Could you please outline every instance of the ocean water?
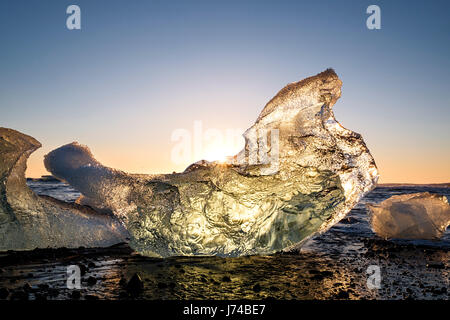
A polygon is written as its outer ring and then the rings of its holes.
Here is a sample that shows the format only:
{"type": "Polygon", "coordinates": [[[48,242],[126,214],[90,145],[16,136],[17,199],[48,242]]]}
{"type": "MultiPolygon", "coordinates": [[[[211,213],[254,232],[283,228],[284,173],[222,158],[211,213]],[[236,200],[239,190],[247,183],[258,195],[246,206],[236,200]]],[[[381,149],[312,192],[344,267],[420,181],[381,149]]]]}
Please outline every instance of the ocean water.
{"type": "MultiPolygon", "coordinates": [[[[450,188],[408,186],[386,187],[380,186],[371,192],[340,222],[326,232],[308,241],[299,252],[261,256],[249,256],[234,258],[204,257],[173,257],[165,259],[148,258],[137,255],[125,244],[99,249],[39,249],[27,252],[11,252],[0,254],[0,288],[6,288],[9,293],[7,299],[197,299],[383,299],[449,299],[449,269],[450,229],[440,241],[410,241],[402,240],[386,241],[377,237],[371,230],[365,204],[369,202],[379,203],[393,195],[421,192],[427,192],[450,196],[450,188]],[[78,290],[67,289],[67,266],[76,264],[82,269],[82,288],[78,290]],[[129,292],[126,283],[134,274],[139,274],[145,289],[139,293],[129,292]],[[372,265],[380,269],[380,285],[375,289],[367,285],[370,275],[368,271],[372,265]]],[[[29,180],[28,184],[37,194],[48,195],[64,201],[74,202],[80,194],[69,186],[57,181],[29,180]]]]}

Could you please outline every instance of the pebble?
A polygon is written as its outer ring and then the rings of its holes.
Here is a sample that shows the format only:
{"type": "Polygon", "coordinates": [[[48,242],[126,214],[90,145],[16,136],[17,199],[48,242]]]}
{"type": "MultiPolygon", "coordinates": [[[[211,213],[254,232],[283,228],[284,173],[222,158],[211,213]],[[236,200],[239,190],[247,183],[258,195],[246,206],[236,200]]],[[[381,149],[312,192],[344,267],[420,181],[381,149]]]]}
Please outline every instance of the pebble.
{"type": "Polygon", "coordinates": [[[125,278],[123,277],[121,277],[119,281],[119,285],[123,286],[122,287],[126,286],[127,282],[125,278]]]}
{"type": "Polygon", "coordinates": [[[24,291],[28,292],[32,290],[32,288],[30,284],[29,283],[25,283],[22,288],[23,288],[24,291]]]}
{"type": "Polygon", "coordinates": [[[80,264],[79,266],[80,270],[80,273],[82,276],[86,274],[88,270],[88,269],[84,264],[80,264]]]}
{"type": "Polygon", "coordinates": [[[49,288],[48,293],[49,296],[54,297],[58,296],[59,292],[59,290],[55,288],[49,288]]]}
{"type": "Polygon", "coordinates": [[[6,299],[9,295],[9,290],[6,288],[0,288],[0,299],[6,299]]]}
{"type": "Polygon", "coordinates": [[[160,281],[157,285],[159,289],[162,289],[167,288],[167,284],[161,282],[160,281]]]}
{"type": "Polygon", "coordinates": [[[36,295],[35,293],[35,300],[38,301],[43,301],[47,300],[47,296],[46,295],[41,293],[37,293],[36,295]]]}
{"type": "Polygon", "coordinates": [[[43,290],[47,290],[49,289],[49,285],[44,283],[40,284],[39,283],[38,288],[39,288],[43,290]]]}
{"type": "Polygon", "coordinates": [[[140,276],[136,273],[131,277],[126,287],[127,291],[132,294],[137,294],[143,291],[144,287],[144,284],[140,276]]]}
{"type": "Polygon", "coordinates": [[[335,296],[336,299],[349,299],[349,293],[346,291],[340,290],[335,296]]]}
{"type": "Polygon", "coordinates": [[[261,291],[261,287],[260,284],[255,284],[253,287],[253,291],[256,292],[260,292],[261,291]]]}
{"type": "Polygon", "coordinates": [[[273,292],[276,292],[280,290],[278,287],[274,286],[270,286],[269,290],[273,292]]]}
{"type": "Polygon", "coordinates": [[[97,279],[92,276],[90,276],[87,280],[87,284],[90,286],[92,286],[96,284],[97,283],[97,279]]]}
{"type": "Polygon", "coordinates": [[[75,300],[79,300],[81,298],[81,294],[80,291],[76,290],[74,290],[73,292],[72,290],[71,297],[71,298],[75,300]]]}
{"type": "Polygon", "coordinates": [[[29,300],[28,293],[22,290],[17,290],[19,291],[14,291],[11,295],[11,300],[29,300]]]}
{"type": "Polygon", "coordinates": [[[426,265],[427,268],[442,269],[446,268],[445,267],[444,263],[430,263],[426,265]]]}

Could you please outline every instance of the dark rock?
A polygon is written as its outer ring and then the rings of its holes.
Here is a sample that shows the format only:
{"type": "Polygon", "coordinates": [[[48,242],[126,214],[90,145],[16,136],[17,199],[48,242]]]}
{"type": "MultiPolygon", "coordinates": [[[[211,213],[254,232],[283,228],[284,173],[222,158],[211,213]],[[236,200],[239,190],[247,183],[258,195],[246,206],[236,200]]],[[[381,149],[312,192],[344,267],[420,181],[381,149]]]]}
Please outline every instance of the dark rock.
{"type": "Polygon", "coordinates": [[[96,267],[95,263],[91,262],[88,263],[88,268],[95,268],[96,267]]]}
{"type": "Polygon", "coordinates": [[[279,291],[280,289],[278,287],[274,286],[270,286],[269,289],[270,291],[275,292],[279,291]]]}
{"type": "Polygon", "coordinates": [[[92,286],[96,284],[97,283],[97,279],[92,276],[90,276],[87,280],[87,284],[90,286],[92,286]]]}
{"type": "Polygon", "coordinates": [[[335,296],[334,295],[335,299],[349,299],[349,293],[346,291],[340,290],[335,296]]]}
{"type": "Polygon", "coordinates": [[[49,285],[44,283],[41,284],[40,285],[39,283],[38,288],[43,290],[47,290],[49,289],[49,285]]]}
{"type": "Polygon", "coordinates": [[[80,271],[81,276],[85,275],[87,273],[88,269],[84,264],[81,264],[79,265],[80,271]]]}
{"type": "Polygon", "coordinates": [[[29,292],[33,289],[32,288],[30,284],[29,283],[25,283],[22,288],[24,291],[29,292]]]}
{"type": "Polygon", "coordinates": [[[324,278],[328,278],[333,276],[333,272],[329,271],[326,271],[310,270],[309,273],[314,275],[311,278],[311,279],[316,280],[323,280],[324,278]]]}
{"type": "Polygon", "coordinates": [[[49,296],[54,297],[58,296],[59,292],[59,290],[55,288],[49,288],[48,293],[49,296]]]}
{"type": "Polygon", "coordinates": [[[0,288],[0,299],[6,299],[9,295],[9,290],[6,288],[0,288]]]}
{"type": "Polygon", "coordinates": [[[122,276],[119,282],[119,285],[123,287],[125,287],[127,284],[127,282],[125,278],[123,277],[122,276]]]}
{"type": "Polygon", "coordinates": [[[446,294],[447,292],[447,288],[445,287],[441,287],[443,288],[433,288],[430,290],[433,294],[437,295],[446,294]]]}
{"type": "Polygon", "coordinates": [[[442,269],[446,268],[445,267],[444,263],[430,263],[426,265],[427,268],[442,269]]]}
{"type": "Polygon", "coordinates": [[[131,277],[126,287],[126,289],[129,293],[134,294],[138,294],[143,291],[144,287],[144,284],[140,276],[136,273],[131,277]]]}
{"type": "Polygon", "coordinates": [[[99,297],[95,295],[88,294],[83,297],[87,300],[99,300],[99,297]]]}
{"type": "Polygon", "coordinates": [[[231,278],[229,276],[225,276],[222,278],[222,282],[231,282],[231,278]]]}
{"type": "Polygon", "coordinates": [[[319,280],[319,281],[324,279],[325,277],[320,274],[317,274],[313,276],[312,275],[311,280],[319,280]]]}
{"type": "Polygon", "coordinates": [[[13,300],[28,300],[29,298],[28,293],[22,290],[17,290],[19,291],[14,291],[11,295],[10,299],[13,300]]]}
{"type": "Polygon", "coordinates": [[[35,296],[35,300],[38,301],[43,301],[47,300],[47,296],[44,294],[40,293],[36,293],[35,296]]]}
{"type": "Polygon", "coordinates": [[[81,298],[81,294],[80,291],[76,290],[74,290],[73,292],[72,290],[71,297],[71,298],[75,300],[79,300],[81,298]]]}
{"type": "Polygon", "coordinates": [[[157,286],[158,286],[159,289],[162,289],[167,288],[167,284],[166,283],[158,282],[157,286]]]}
{"type": "Polygon", "coordinates": [[[342,285],[342,283],[338,282],[337,282],[333,284],[333,287],[341,287],[342,285]]]}
{"type": "Polygon", "coordinates": [[[256,292],[260,292],[261,291],[261,287],[260,284],[255,284],[253,287],[253,291],[256,292]]]}

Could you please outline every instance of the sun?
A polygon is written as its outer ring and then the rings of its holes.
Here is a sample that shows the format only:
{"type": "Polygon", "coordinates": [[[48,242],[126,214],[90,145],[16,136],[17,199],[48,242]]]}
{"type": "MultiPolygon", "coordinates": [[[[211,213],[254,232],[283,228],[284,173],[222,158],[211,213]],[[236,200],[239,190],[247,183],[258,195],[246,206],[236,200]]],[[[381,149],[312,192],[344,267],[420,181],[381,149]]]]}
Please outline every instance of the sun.
{"type": "Polygon", "coordinates": [[[227,161],[227,157],[228,155],[224,149],[220,148],[212,148],[208,150],[205,150],[204,155],[202,158],[210,162],[214,162],[214,161],[218,162],[223,163],[227,161]]]}

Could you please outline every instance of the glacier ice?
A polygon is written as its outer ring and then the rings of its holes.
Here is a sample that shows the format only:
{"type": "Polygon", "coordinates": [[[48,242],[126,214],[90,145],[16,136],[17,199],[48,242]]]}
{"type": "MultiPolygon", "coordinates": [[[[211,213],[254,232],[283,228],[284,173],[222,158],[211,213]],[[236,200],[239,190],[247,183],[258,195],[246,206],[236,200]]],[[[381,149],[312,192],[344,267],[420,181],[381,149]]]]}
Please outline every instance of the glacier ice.
{"type": "Polygon", "coordinates": [[[65,180],[82,194],[79,204],[88,204],[99,211],[110,212],[120,219],[130,235],[130,246],[139,253],[150,256],[195,255],[209,255],[232,256],[255,254],[267,254],[296,247],[315,234],[325,231],[341,219],[356,205],[360,198],[375,187],[379,175],[374,160],[360,135],[341,126],[334,117],[332,107],[340,96],[342,83],[332,68],[317,75],[288,85],[265,105],[254,125],[244,133],[245,149],[225,163],[200,161],[190,166],[182,173],[151,175],[130,174],[104,166],[95,159],[87,147],[74,143],[63,146],[47,154],[44,161],[47,170],[60,179],[65,180]]]}
{"type": "Polygon", "coordinates": [[[104,214],[100,214],[86,207],[78,205],[66,203],[50,197],[39,196],[32,192],[26,184],[25,173],[27,159],[32,152],[42,145],[33,138],[12,129],[0,128],[0,251],[9,250],[28,250],[36,248],[59,247],[103,247],[126,241],[127,232],[116,218],[104,214]]]}
{"type": "Polygon", "coordinates": [[[426,192],[420,193],[397,195],[391,197],[378,204],[366,204],[371,213],[371,225],[374,232],[381,237],[387,239],[391,238],[404,239],[417,239],[436,240],[442,237],[446,229],[450,224],[450,207],[447,198],[444,196],[426,192]]]}

